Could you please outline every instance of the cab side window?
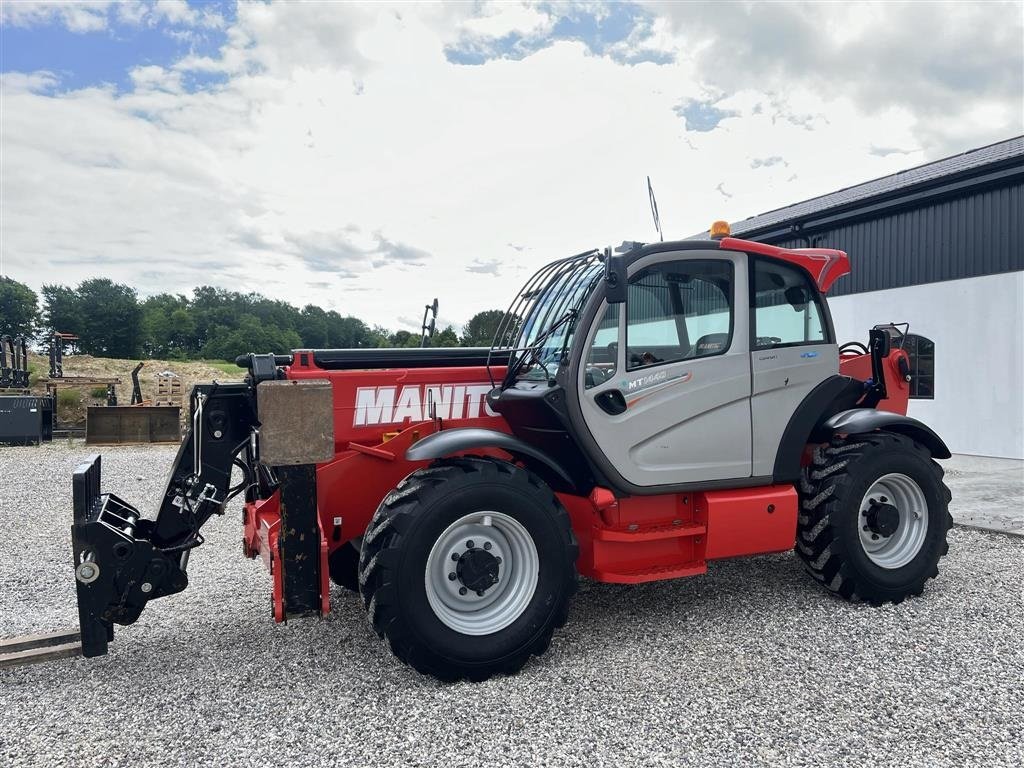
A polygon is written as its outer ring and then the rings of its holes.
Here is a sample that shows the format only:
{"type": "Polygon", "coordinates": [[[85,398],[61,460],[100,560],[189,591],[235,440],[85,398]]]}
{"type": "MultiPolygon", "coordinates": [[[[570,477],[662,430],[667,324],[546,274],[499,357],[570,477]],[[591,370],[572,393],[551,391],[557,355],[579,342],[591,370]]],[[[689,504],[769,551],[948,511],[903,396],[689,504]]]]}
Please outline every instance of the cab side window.
{"type": "Polygon", "coordinates": [[[617,363],[618,335],[619,323],[619,304],[610,304],[606,308],[589,350],[586,361],[584,388],[588,389],[606,381],[615,374],[617,363]]]}
{"type": "Polygon", "coordinates": [[[731,262],[714,260],[682,260],[657,264],[644,269],[630,279],[627,295],[627,369],[631,370],[688,359],[717,355],[727,351],[731,340],[733,317],[733,278],[731,262]]]}
{"type": "Polygon", "coordinates": [[[752,271],[751,312],[754,318],[754,336],[752,345],[755,350],[786,346],[820,344],[829,343],[820,302],[820,295],[811,283],[808,275],[798,267],[766,259],[754,258],[752,271]]]}

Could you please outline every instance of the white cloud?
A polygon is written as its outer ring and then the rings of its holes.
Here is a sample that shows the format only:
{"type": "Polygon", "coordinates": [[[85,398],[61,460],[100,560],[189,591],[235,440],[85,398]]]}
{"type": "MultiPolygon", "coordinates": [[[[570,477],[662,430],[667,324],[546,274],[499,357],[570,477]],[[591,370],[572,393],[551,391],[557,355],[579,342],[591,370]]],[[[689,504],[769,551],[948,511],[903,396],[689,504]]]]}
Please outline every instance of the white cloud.
{"type": "MultiPolygon", "coordinates": [[[[99,273],[134,284],[144,293],[186,292],[199,283],[260,292],[301,305],[312,302],[391,327],[437,295],[447,317],[462,323],[478,310],[505,307],[528,271],[553,258],[627,239],[653,239],[644,176],[653,180],[667,237],[688,236],[717,218],[738,219],[1020,132],[1019,105],[986,83],[964,96],[954,118],[919,106],[920,95],[866,106],[861,85],[825,89],[790,63],[742,80],[736,72],[708,75],[719,37],[754,63],[764,54],[744,53],[733,32],[703,31],[692,47],[671,18],[653,19],[647,33],[601,57],[582,42],[557,42],[518,61],[493,60],[481,66],[458,66],[445,59],[444,47],[469,32],[486,37],[549,28],[536,7],[489,5],[477,20],[473,6],[242,4],[218,55],[134,68],[130,93],[99,87],[59,93],[51,73],[9,73],[3,77],[2,247],[7,273],[31,284],[78,281],[99,273]],[[689,130],[674,108],[693,99],[734,114],[710,131],[689,130]],[[637,49],[674,53],[674,64],[622,63],[637,49]],[[206,90],[191,93],[182,83],[196,73],[221,73],[225,80],[206,90]]],[[[842,12],[844,46],[876,32],[880,5],[864,16],[842,12]]],[[[943,45],[934,37],[906,44],[913,79],[928,84],[934,57],[916,51],[943,45]]],[[[939,83],[931,89],[940,102],[953,85],[939,83]]],[[[828,20],[828,10],[815,6],[815,19],[828,20]]]]}
{"type": "Polygon", "coordinates": [[[534,5],[523,2],[486,2],[478,8],[479,15],[467,18],[459,25],[461,30],[472,35],[499,37],[514,33],[526,36],[546,33],[553,27],[555,20],[550,14],[540,10],[534,5]]]}
{"type": "Polygon", "coordinates": [[[109,28],[112,21],[132,25],[146,24],[151,26],[159,24],[193,27],[222,28],[226,22],[219,13],[202,3],[190,5],[184,0],[158,0],[146,2],[142,0],[108,0],[8,0],[0,5],[0,21],[19,27],[29,27],[57,23],[76,33],[98,32],[109,28]]]}
{"type": "Polygon", "coordinates": [[[77,0],[71,3],[65,0],[21,0],[0,4],[0,22],[18,27],[28,27],[51,23],[60,23],[72,32],[83,33],[106,29],[108,21],[107,13],[112,4],[112,0],[77,0]]]}

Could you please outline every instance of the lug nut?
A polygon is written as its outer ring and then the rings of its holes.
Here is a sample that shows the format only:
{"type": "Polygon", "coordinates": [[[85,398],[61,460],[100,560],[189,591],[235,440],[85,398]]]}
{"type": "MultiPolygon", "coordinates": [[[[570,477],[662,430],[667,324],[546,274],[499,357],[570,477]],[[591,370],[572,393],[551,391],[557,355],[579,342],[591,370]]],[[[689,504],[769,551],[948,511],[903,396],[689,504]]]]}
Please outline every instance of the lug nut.
{"type": "Polygon", "coordinates": [[[876,541],[879,539],[879,535],[874,533],[873,533],[871,538],[876,541]]]}
{"type": "Polygon", "coordinates": [[[468,540],[465,545],[467,549],[473,549],[475,545],[473,540],[468,540]]]}
{"type": "Polygon", "coordinates": [[[460,587],[459,592],[460,595],[466,595],[468,590],[467,589],[467,588],[463,586],[464,587],[460,587]]]}
{"type": "Polygon", "coordinates": [[[140,588],[143,593],[147,593],[151,592],[153,588],[151,583],[146,582],[142,584],[141,583],[140,588]]]}
{"type": "Polygon", "coordinates": [[[452,572],[448,574],[448,579],[451,581],[455,581],[458,575],[454,572],[452,572]]]}
{"type": "Polygon", "coordinates": [[[883,503],[888,503],[888,501],[887,497],[883,496],[880,497],[880,502],[883,503]]]}
{"type": "Polygon", "coordinates": [[[491,550],[492,546],[493,545],[489,542],[485,542],[483,546],[484,550],[491,550]]]}
{"type": "Polygon", "coordinates": [[[500,557],[495,557],[496,563],[500,565],[502,562],[502,558],[500,557]]]}
{"type": "Polygon", "coordinates": [[[460,557],[458,553],[453,552],[450,558],[454,561],[458,561],[460,557]]]}
{"type": "Polygon", "coordinates": [[[477,590],[476,592],[477,596],[482,597],[484,596],[484,590],[477,590]]]}

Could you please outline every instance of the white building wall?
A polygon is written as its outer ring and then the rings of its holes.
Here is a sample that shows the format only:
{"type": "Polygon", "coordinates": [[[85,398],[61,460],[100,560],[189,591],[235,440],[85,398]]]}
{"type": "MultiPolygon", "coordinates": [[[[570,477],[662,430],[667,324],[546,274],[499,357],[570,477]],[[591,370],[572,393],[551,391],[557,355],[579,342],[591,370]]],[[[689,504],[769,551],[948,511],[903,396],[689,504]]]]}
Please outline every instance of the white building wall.
{"type": "Polygon", "coordinates": [[[931,426],[946,442],[953,453],[1024,459],[1024,272],[1015,272],[849,295],[828,300],[839,343],[856,340],[866,343],[870,327],[881,322],[910,322],[910,332],[922,335],[935,342],[935,400],[911,400],[907,414],[931,426]]]}

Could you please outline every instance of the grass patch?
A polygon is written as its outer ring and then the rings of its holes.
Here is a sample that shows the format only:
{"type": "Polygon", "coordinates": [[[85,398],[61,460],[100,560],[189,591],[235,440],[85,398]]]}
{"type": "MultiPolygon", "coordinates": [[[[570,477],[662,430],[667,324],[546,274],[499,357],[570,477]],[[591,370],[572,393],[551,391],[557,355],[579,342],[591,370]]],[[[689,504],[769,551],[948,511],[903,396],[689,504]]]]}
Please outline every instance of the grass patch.
{"type": "MultiPolygon", "coordinates": [[[[80,403],[81,397],[80,392],[76,389],[60,389],[57,393],[57,402],[58,406],[67,407],[71,407],[80,403]]],[[[104,396],[105,394],[105,387],[104,389],[104,396]]]]}
{"type": "Polygon", "coordinates": [[[233,362],[218,360],[200,360],[200,362],[216,369],[235,378],[241,378],[244,374],[244,370],[238,366],[233,362]]]}
{"type": "Polygon", "coordinates": [[[81,402],[81,393],[76,389],[59,389],[56,394],[58,418],[65,418],[65,412],[78,408],[81,402]]]}
{"type": "Polygon", "coordinates": [[[107,386],[99,386],[93,387],[90,391],[90,396],[93,398],[101,399],[106,399],[107,395],[107,386]]]}

